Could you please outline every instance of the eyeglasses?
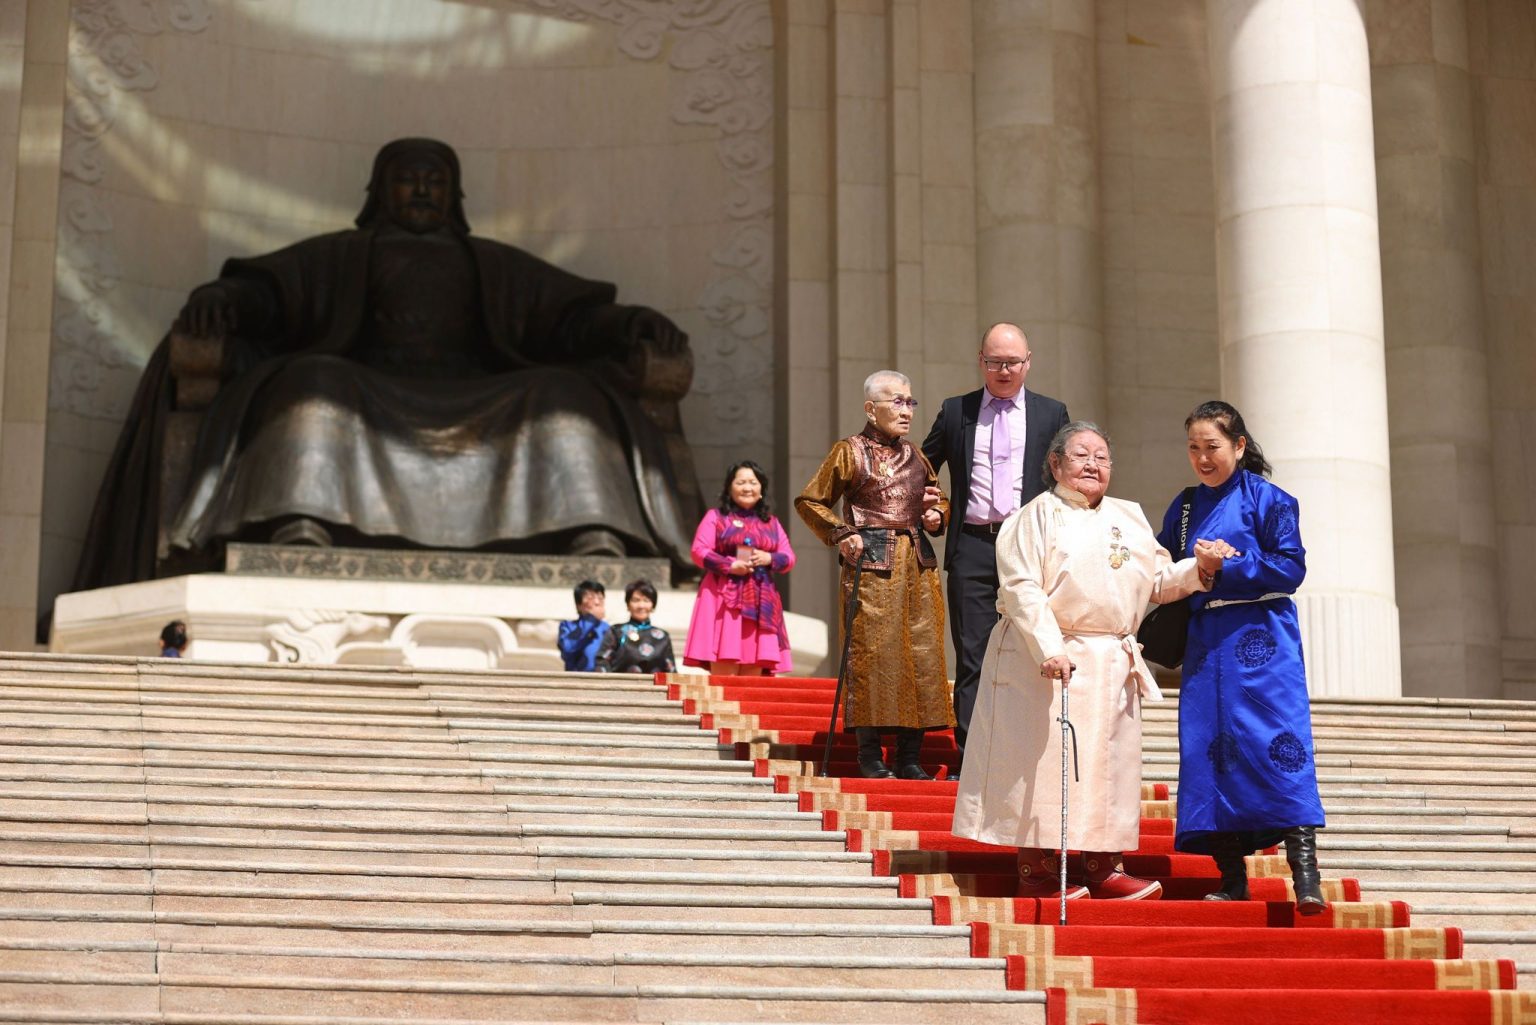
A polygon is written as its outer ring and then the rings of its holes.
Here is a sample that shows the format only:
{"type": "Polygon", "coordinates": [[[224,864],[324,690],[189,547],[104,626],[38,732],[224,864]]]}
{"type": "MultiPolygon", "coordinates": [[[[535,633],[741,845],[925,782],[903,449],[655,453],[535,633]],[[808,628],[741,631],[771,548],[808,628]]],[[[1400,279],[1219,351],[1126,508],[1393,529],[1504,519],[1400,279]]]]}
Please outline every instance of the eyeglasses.
{"type": "Polygon", "coordinates": [[[878,403],[888,403],[895,409],[906,409],[914,411],[918,408],[918,402],[915,398],[903,397],[897,397],[888,399],[874,400],[878,403]]]}
{"type": "Polygon", "coordinates": [[[987,372],[996,373],[1006,371],[1015,371],[1029,362],[1030,356],[1022,359],[993,359],[983,358],[982,362],[987,372]]]}
{"type": "Polygon", "coordinates": [[[1112,469],[1113,461],[1108,455],[1091,455],[1084,453],[1069,453],[1065,455],[1065,460],[1072,463],[1086,465],[1093,464],[1112,469]]]}

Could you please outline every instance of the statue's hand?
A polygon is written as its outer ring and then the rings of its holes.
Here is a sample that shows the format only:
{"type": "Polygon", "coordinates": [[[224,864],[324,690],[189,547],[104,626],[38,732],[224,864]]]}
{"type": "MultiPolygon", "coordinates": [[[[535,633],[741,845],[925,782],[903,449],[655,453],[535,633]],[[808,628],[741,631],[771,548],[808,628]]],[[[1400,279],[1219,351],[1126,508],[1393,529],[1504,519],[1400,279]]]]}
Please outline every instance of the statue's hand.
{"type": "Polygon", "coordinates": [[[678,326],[665,316],[653,310],[642,309],[637,311],[631,320],[629,341],[632,346],[648,346],[663,354],[672,354],[682,352],[687,348],[688,337],[678,326]]]}
{"type": "Polygon", "coordinates": [[[238,307],[232,296],[221,286],[216,283],[199,288],[193,292],[177,317],[175,327],[179,330],[194,337],[205,338],[232,334],[239,326],[238,307]]]}

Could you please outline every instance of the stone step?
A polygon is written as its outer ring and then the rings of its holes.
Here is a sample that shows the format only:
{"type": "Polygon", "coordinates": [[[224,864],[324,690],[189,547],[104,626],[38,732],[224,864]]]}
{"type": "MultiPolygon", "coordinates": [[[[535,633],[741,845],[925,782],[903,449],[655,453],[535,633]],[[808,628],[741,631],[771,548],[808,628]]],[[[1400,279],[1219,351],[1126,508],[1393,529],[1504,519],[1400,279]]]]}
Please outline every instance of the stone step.
{"type": "Polygon", "coordinates": [[[235,774],[264,781],[297,782],[345,781],[349,784],[385,781],[398,785],[413,782],[436,786],[448,781],[517,785],[525,781],[561,781],[575,785],[602,783],[654,792],[661,785],[746,793],[773,792],[773,780],[753,775],[753,766],[743,762],[690,762],[666,768],[549,763],[515,765],[486,761],[460,765],[414,764],[405,768],[385,763],[340,764],[335,762],[296,768],[266,761],[241,760],[218,756],[186,756],[151,750],[147,755],[35,756],[20,761],[0,749],[0,774],[13,773],[37,774],[47,770],[137,778],[175,771],[187,776],[226,777],[235,774]]]}
{"type": "Polygon", "coordinates": [[[764,866],[783,866],[783,871],[838,874],[869,871],[873,855],[824,846],[809,851],[783,847],[759,849],[669,845],[658,847],[582,844],[569,841],[513,844],[497,838],[478,838],[478,842],[411,839],[349,839],[231,835],[227,833],[199,834],[157,827],[135,832],[69,832],[55,828],[29,832],[0,832],[0,855],[16,857],[49,856],[72,857],[145,857],[152,845],[157,858],[178,857],[241,863],[271,857],[278,851],[284,860],[321,864],[374,863],[486,866],[501,869],[532,869],[545,862],[571,869],[608,869],[616,864],[656,866],[726,872],[764,871],[764,866]]]}
{"type": "Polygon", "coordinates": [[[739,956],[781,955],[790,950],[800,955],[963,957],[969,955],[970,929],[965,926],[824,921],[804,916],[763,929],[758,923],[721,919],[587,917],[550,921],[424,916],[345,920],[332,914],[303,915],[113,909],[92,910],[31,907],[0,904],[0,935],[7,941],[77,941],[88,935],[90,944],[109,942],[222,943],[242,946],[276,944],[350,950],[362,945],[406,951],[465,951],[611,955],[626,951],[716,953],[726,949],[739,956]]]}
{"type": "Polygon", "coordinates": [[[356,835],[379,840],[420,836],[544,841],[605,839],[619,845],[654,845],[659,841],[691,841],[704,846],[738,848],[760,845],[799,850],[843,849],[847,835],[841,831],[821,831],[817,822],[807,820],[774,828],[727,828],[694,825],[581,822],[512,822],[502,813],[483,816],[481,822],[461,821],[446,823],[429,813],[403,813],[399,816],[373,815],[362,817],[273,815],[268,808],[230,806],[204,813],[118,802],[100,806],[101,811],[80,811],[80,805],[67,802],[9,802],[0,808],[0,836],[7,825],[120,826],[155,825],[239,831],[259,831],[266,837],[356,835]],[[44,805],[33,811],[26,806],[33,804],[44,805]]]}
{"type": "Polygon", "coordinates": [[[144,730],[160,732],[253,732],[258,728],[267,733],[293,732],[297,735],[347,727],[377,731],[381,735],[397,735],[386,731],[427,731],[439,736],[446,731],[480,731],[505,735],[651,736],[709,740],[712,735],[700,733],[697,716],[665,715],[631,716],[602,713],[541,712],[516,718],[409,716],[380,716],[363,714],[241,713],[220,713],[194,708],[160,708],[145,716],[137,708],[59,711],[8,707],[0,702],[0,715],[9,726],[39,729],[81,729],[144,730]]]}
{"type": "Polygon", "coordinates": [[[404,795],[421,802],[450,801],[493,794],[528,803],[563,803],[572,798],[588,799],[598,805],[608,801],[633,802],[643,808],[660,804],[699,808],[787,806],[791,811],[797,807],[798,796],[773,792],[771,780],[753,780],[750,787],[691,785],[658,789],[644,782],[621,787],[616,781],[600,787],[568,780],[556,780],[546,784],[499,781],[477,775],[455,780],[451,777],[407,784],[364,777],[321,780],[280,780],[234,776],[205,776],[187,772],[165,772],[125,766],[119,772],[67,773],[0,768],[0,789],[16,794],[73,793],[79,789],[119,796],[130,793],[145,799],[150,796],[237,793],[254,798],[287,798],[305,796],[334,800],[363,799],[376,794],[404,795]]]}
{"type": "Polygon", "coordinates": [[[944,988],[965,986],[991,992],[1003,989],[1005,961],[1001,958],[762,955],[750,956],[703,953],[642,952],[599,955],[406,951],[367,947],[347,950],[271,945],[124,943],[107,950],[54,943],[11,945],[0,941],[0,971],[86,974],[161,971],[182,974],[212,974],[240,977],[271,975],[363,979],[402,977],[414,979],[597,985],[663,984],[707,972],[712,985],[761,985],[944,988]]]}
{"type": "Polygon", "coordinates": [[[834,987],[734,986],[659,984],[597,986],[391,979],[341,980],[288,976],[234,977],[217,975],[111,974],[77,977],[61,973],[12,973],[0,974],[0,1003],[47,1000],[40,1010],[106,1009],[143,1014],[157,1008],[167,1015],[226,1014],[229,1010],[260,1006],[267,1015],[300,1014],[335,1021],[330,1015],[375,1016],[407,1014],[451,1020],[575,1021],[584,1020],[647,1022],[727,1020],[889,1022],[894,1015],[918,1025],[949,1025],[957,1012],[978,1025],[1044,1023],[1044,994],[1037,991],[834,987]]]}
{"type": "Polygon", "coordinates": [[[237,862],[166,856],[31,855],[0,853],[0,886],[13,893],[80,885],[145,885],[172,886],[248,885],[259,882],[301,888],[325,887],[378,894],[471,892],[491,894],[543,894],[615,890],[629,893],[646,886],[679,891],[692,887],[704,887],[712,894],[794,892],[818,898],[849,896],[895,896],[898,879],[869,875],[866,865],[860,874],[828,872],[756,872],[640,869],[614,865],[596,869],[544,866],[522,869],[493,868],[481,865],[444,866],[401,863],[331,863],[320,865],[298,861],[248,860],[237,862]]]}
{"type": "Polygon", "coordinates": [[[340,929],[345,923],[383,919],[513,920],[527,924],[580,920],[598,913],[610,919],[713,921],[725,915],[738,924],[754,923],[771,933],[778,923],[815,921],[844,924],[926,924],[932,921],[932,904],[926,899],[831,894],[806,896],[756,892],[730,894],[689,890],[581,890],[553,894],[405,892],[392,895],[339,887],[300,888],[266,884],[193,886],[156,881],[152,883],[74,883],[27,889],[11,883],[0,883],[0,901],[49,912],[153,911],[158,915],[251,915],[327,917],[340,929]]]}

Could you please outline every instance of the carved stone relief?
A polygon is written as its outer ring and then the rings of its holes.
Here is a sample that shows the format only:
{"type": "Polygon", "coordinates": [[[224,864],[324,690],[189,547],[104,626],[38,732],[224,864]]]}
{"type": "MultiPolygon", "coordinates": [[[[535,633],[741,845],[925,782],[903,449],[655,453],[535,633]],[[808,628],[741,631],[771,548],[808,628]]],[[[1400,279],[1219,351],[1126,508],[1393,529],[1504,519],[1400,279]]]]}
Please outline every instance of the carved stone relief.
{"type": "Polygon", "coordinates": [[[382,640],[391,628],[390,617],[338,610],[303,610],[291,613],[286,620],[266,626],[264,632],[273,651],[274,661],[288,663],[330,664],[337,662],[337,651],[350,641],[382,640]]]}
{"type": "Polygon", "coordinates": [[[139,49],[138,38],[170,31],[201,33],[212,21],[207,0],[73,0],[68,66],[68,82],[62,144],[57,273],[49,405],[86,418],[121,422],[132,392],[118,393],[101,385],[113,369],[137,369],[143,359],[124,346],[105,299],[120,279],[120,260],[111,238],[113,220],[98,188],[104,175],[99,149],[115,123],[126,93],[153,91],[159,78],[139,49]]]}
{"type": "Polygon", "coordinates": [[[674,95],[670,116],[678,123],[710,125],[720,131],[715,153],[735,186],[725,208],[732,226],[729,239],[711,254],[717,272],[700,293],[699,304],[709,325],[708,337],[693,339],[697,368],[692,392],[708,398],[713,417],[710,443],[735,446],[773,436],[770,392],[758,384],[771,373],[772,225],[772,18],[770,0],[693,0],[663,4],[649,0],[519,0],[525,5],[577,20],[601,20],[620,26],[619,51],[636,60],[653,60],[665,53],[670,67],[685,73],[674,95]]]}

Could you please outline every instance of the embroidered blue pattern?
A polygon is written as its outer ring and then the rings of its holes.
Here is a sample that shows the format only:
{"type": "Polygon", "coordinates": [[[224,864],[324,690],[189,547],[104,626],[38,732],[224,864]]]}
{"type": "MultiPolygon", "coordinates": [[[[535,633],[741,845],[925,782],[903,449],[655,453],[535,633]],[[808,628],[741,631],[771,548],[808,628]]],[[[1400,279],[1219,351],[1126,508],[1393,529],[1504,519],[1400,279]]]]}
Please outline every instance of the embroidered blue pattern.
{"type": "Polygon", "coordinates": [[[1236,765],[1239,753],[1238,743],[1233,735],[1226,731],[1221,731],[1211,742],[1207,751],[1207,756],[1216,772],[1225,773],[1233,769],[1236,765]]]}
{"type": "Polygon", "coordinates": [[[1268,748],[1269,759],[1282,771],[1293,774],[1301,771],[1307,766],[1309,759],[1306,749],[1299,737],[1293,732],[1286,730],[1275,736],[1268,748]]]}
{"type": "Polygon", "coordinates": [[[1297,512],[1296,507],[1283,501],[1279,501],[1272,505],[1266,517],[1266,531],[1271,538],[1281,538],[1290,534],[1295,530],[1297,521],[1297,512]]]}
{"type": "Polygon", "coordinates": [[[1256,627],[1245,632],[1239,637],[1236,647],[1236,657],[1245,668],[1254,669],[1264,665],[1276,654],[1277,642],[1270,631],[1261,627],[1256,627]]]}

